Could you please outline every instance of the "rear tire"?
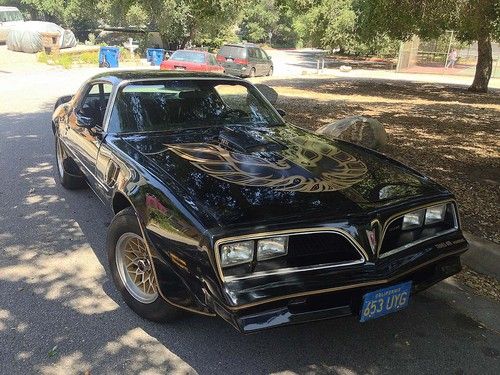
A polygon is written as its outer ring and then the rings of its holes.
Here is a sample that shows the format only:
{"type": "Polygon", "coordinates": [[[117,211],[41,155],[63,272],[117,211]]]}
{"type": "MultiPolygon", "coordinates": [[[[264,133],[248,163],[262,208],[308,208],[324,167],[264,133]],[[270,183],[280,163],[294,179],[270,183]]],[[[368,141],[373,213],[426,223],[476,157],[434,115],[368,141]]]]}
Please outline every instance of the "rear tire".
{"type": "Polygon", "coordinates": [[[68,156],[64,147],[64,146],[57,135],[55,138],[56,160],[57,173],[60,182],[63,187],[70,190],[80,189],[86,186],[85,180],[81,174],[75,162],[68,156]]]}
{"type": "Polygon", "coordinates": [[[172,321],[179,317],[181,311],[165,301],[159,294],[153,266],[134,210],[130,206],[116,214],[108,228],[107,237],[107,248],[109,265],[114,283],[127,305],[138,315],[146,319],[159,322],[172,321]]]}

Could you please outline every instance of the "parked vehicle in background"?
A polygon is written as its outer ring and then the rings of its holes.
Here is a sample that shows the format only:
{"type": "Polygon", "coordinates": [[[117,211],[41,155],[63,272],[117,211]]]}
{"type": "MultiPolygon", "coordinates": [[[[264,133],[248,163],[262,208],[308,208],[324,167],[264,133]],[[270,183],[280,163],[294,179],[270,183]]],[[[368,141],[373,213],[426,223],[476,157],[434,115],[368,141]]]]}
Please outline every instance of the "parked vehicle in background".
{"type": "Polygon", "coordinates": [[[8,34],[11,27],[25,21],[21,13],[18,8],[14,7],[0,6],[0,43],[5,43],[7,39],[8,34]]]}
{"type": "Polygon", "coordinates": [[[190,71],[213,72],[217,72],[224,73],[224,68],[218,64],[214,55],[208,52],[203,51],[185,50],[178,50],[173,52],[169,59],[162,62],[160,66],[160,70],[173,70],[190,71]]]}
{"type": "Polygon", "coordinates": [[[229,74],[241,77],[268,76],[272,75],[273,71],[273,63],[270,56],[268,56],[264,50],[258,46],[253,44],[227,44],[222,46],[217,55],[217,60],[224,68],[226,73],[229,74]]]}

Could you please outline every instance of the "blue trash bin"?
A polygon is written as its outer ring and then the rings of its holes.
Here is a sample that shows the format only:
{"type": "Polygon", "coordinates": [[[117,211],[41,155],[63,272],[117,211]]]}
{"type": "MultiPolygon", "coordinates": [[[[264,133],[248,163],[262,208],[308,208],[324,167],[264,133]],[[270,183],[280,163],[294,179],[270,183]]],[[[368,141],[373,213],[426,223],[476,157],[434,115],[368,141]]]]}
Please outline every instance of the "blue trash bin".
{"type": "Polygon", "coordinates": [[[114,68],[119,66],[119,51],[120,51],[118,47],[100,47],[99,56],[99,67],[101,67],[114,68]]]}
{"type": "Polygon", "coordinates": [[[159,66],[164,59],[165,54],[165,50],[163,49],[157,49],[149,48],[147,49],[146,50],[146,57],[147,61],[151,63],[151,65],[155,66],[159,66]]]}

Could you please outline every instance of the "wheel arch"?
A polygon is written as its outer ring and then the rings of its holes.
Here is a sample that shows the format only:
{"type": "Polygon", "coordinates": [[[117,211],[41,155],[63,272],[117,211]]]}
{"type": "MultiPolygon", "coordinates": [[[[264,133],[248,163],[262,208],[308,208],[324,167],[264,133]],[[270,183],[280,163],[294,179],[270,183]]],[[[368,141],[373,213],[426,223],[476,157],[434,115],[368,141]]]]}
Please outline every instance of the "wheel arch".
{"type": "Polygon", "coordinates": [[[115,215],[121,211],[127,208],[132,207],[136,213],[137,215],[137,211],[136,211],[134,206],[128,197],[123,193],[119,191],[116,191],[113,196],[112,203],[112,208],[113,212],[115,215]]]}
{"type": "Polygon", "coordinates": [[[147,216],[146,212],[141,212],[142,202],[134,202],[133,197],[128,196],[124,191],[118,190],[114,192],[111,204],[113,212],[115,215],[127,208],[131,208],[135,212],[142,235],[146,242],[146,248],[153,262],[153,270],[155,277],[161,285],[166,279],[171,286],[175,285],[184,298],[175,298],[172,294],[171,290],[161,286],[159,288],[159,295],[168,303],[179,308],[200,314],[213,316],[214,315],[209,309],[186,284],[182,277],[175,271],[176,267],[175,263],[172,263],[171,259],[162,255],[155,246],[150,235],[150,231],[147,228],[147,217],[142,217],[141,213],[147,216]]]}

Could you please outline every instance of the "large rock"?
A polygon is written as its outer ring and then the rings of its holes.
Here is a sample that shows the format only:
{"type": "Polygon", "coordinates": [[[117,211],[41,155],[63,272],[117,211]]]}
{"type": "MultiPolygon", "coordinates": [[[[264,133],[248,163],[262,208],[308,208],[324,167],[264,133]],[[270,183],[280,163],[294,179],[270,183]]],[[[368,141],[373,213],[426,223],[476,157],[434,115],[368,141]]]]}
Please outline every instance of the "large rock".
{"type": "Polygon", "coordinates": [[[330,138],[334,138],[343,140],[362,145],[362,146],[373,149],[380,149],[387,144],[387,134],[382,124],[378,121],[374,119],[361,116],[352,116],[326,125],[317,130],[317,133],[330,138]]]}

